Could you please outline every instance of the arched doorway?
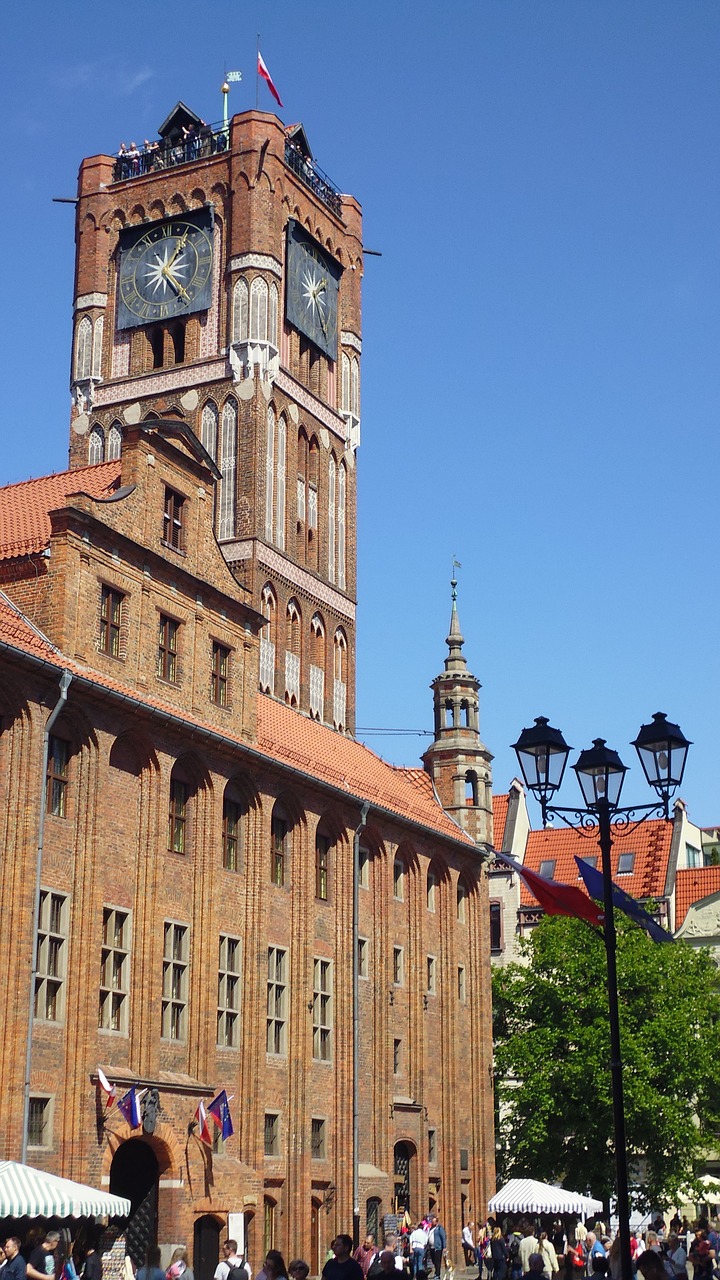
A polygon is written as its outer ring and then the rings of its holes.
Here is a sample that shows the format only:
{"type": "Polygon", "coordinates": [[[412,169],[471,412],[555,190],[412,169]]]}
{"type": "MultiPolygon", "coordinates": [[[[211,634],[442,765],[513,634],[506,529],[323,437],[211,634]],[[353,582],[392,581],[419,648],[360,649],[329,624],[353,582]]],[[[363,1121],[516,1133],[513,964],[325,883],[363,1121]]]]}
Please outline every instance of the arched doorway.
{"type": "Polygon", "coordinates": [[[151,1146],[140,1139],[132,1138],[122,1143],[114,1155],[110,1170],[110,1192],[131,1200],[131,1212],[126,1229],[126,1249],[136,1267],[143,1265],[147,1248],[157,1243],[157,1202],[159,1171],[158,1161],[151,1146]]]}
{"type": "Polygon", "coordinates": [[[405,1142],[397,1142],[394,1148],[394,1182],[395,1214],[407,1210],[413,1216],[412,1206],[415,1196],[415,1189],[413,1183],[415,1149],[412,1144],[405,1142]]]}
{"type": "Polygon", "coordinates": [[[322,1268],[320,1255],[321,1251],[320,1230],[320,1220],[321,1202],[317,1197],[313,1197],[311,1203],[311,1243],[310,1274],[314,1276],[319,1276],[322,1268]]]}
{"type": "Polygon", "coordinates": [[[204,1215],[196,1219],[194,1226],[193,1255],[193,1269],[196,1280],[212,1280],[219,1261],[221,1224],[211,1215],[204,1215]]]}

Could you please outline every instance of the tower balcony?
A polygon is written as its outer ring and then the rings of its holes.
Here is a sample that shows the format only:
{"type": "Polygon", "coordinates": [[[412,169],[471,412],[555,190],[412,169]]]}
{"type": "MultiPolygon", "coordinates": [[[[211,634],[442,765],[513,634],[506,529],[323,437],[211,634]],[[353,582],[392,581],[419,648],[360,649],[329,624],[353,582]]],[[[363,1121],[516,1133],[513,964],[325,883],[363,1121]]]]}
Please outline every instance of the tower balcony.
{"type": "Polygon", "coordinates": [[[229,147],[229,127],[223,123],[207,125],[202,123],[195,128],[187,130],[185,136],[163,139],[152,142],[145,142],[142,147],[132,146],[123,148],[117,155],[113,169],[113,183],[120,182],[205,159],[227,151],[229,147]]]}
{"type": "Polygon", "coordinates": [[[338,218],[342,218],[342,197],[339,190],[313,159],[291,140],[287,139],[285,145],[285,163],[300,179],[338,218]]]}

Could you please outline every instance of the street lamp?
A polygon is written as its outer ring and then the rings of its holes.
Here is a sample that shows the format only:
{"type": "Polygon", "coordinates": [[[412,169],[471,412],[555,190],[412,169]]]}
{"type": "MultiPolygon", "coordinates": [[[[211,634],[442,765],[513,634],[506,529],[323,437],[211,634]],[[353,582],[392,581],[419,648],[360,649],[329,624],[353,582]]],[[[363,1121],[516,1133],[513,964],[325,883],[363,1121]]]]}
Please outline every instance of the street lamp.
{"type": "Polygon", "coordinates": [[[611,823],[621,817],[626,824],[638,824],[651,816],[670,817],[670,800],[682,781],[689,743],[677,725],[668,722],[664,713],[655,713],[651,724],[642,726],[634,743],[648,782],[659,798],[653,804],[620,809],[619,800],[627,767],[602,738],[595,739],[591,748],[581,752],[574,766],[586,808],[570,809],[555,807],[553,799],[561,784],[570,751],[561,732],[551,727],[545,717],[537,718],[533,727],[524,729],[514,746],[526,786],[540,802],[544,827],[549,816],[557,816],[570,827],[597,828],[602,859],[604,910],[604,937],[607,961],[607,982],[611,1051],[611,1075],[616,1176],[616,1194],[622,1280],[633,1280],[630,1247],[629,1202],[622,1065],[619,1025],[616,947],[611,860],[613,840],[611,823]]]}

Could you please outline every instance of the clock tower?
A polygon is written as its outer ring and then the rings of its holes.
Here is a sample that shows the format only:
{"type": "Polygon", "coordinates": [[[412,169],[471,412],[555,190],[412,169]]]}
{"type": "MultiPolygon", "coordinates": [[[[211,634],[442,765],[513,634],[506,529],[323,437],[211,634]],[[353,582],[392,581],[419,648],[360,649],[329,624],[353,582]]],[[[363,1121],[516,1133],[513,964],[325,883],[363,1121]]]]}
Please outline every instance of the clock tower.
{"type": "Polygon", "coordinates": [[[359,442],[360,297],[362,270],[361,213],[356,199],[342,194],[315,163],[302,125],[285,128],[276,116],[254,110],[237,115],[226,125],[209,127],[180,102],[160,127],[158,141],[86,159],[80,167],[77,208],[70,466],[77,467],[119,456],[126,428],[160,416],[180,418],[193,430],[221,473],[215,496],[216,535],[233,574],[247,588],[249,601],[268,620],[261,636],[260,687],[265,691],[342,732],[353,732],[355,720],[356,514],[356,452],[359,442]]]}

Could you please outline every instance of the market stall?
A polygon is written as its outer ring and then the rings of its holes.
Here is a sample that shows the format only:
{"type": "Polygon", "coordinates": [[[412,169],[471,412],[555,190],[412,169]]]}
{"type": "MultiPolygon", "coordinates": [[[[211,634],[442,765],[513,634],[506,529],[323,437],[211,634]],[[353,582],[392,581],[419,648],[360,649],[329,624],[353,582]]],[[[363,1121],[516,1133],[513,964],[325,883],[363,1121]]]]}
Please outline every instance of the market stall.
{"type": "Polygon", "coordinates": [[[511,1180],[493,1196],[488,1205],[489,1214],[493,1216],[498,1213],[529,1213],[574,1214],[582,1218],[602,1211],[603,1203],[587,1195],[572,1192],[561,1187],[545,1184],[535,1180],[515,1178],[511,1180]]]}
{"type": "Polygon", "coordinates": [[[0,1161],[0,1219],[10,1218],[14,1219],[39,1217],[46,1218],[124,1217],[129,1216],[131,1205],[129,1200],[11,1161],[0,1161]]]}

